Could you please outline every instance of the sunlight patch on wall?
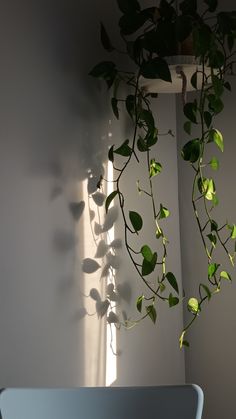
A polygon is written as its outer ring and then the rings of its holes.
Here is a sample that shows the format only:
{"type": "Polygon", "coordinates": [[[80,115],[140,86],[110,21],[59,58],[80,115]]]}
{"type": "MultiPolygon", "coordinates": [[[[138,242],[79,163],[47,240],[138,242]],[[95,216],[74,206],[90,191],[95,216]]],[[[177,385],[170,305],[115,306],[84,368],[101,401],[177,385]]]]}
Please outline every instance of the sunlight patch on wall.
{"type": "Polygon", "coordinates": [[[83,183],[83,196],[86,206],[83,219],[83,242],[82,257],[84,258],[82,262],[83,287],[82,291],[84,298],[84,305],[86,314],[83,319],[83,342],[84,364],[84,386],[100,386],[105,384],[106,347],[106,326],[105,319],[98,317],[97,306],[102,299],[105,293],[105,283],[100,277],[100,272],[101,260],[94,257],[97,251],[99,238],[93,231],[92,222],[96,212],[96,217],[100,218],[100,209],[93,200],[88,192],[88,182],[86,179],[83,183]]]}
{"type": "MultiPolygon", "coordinates": [[[[84,330],[84,357],[85,385],[92,386],[102,385],[110,386],[117,379],[117,338],[116,334],[118,321],[117,310],[117,306],[119,299],[116,286],[116,271],[119,266],[119,258],[116,250],[120,248],[120,240],[115,240],[114,233],[114,224],[118,215],[117,207],[111,201],[107,214],[105,211],[105,201],[107,196],[112,193],[114,189],[113,174],[113,165],[109,161],[105,168],[102,168],[102,173],[92,171],[92,169],[87,171],[87,178],[83,183],[83,199],[85,203],[85,208],[83,220],[83,235],[81,236],[82,252],[82,268],[84,307],[86,313],[83,324],[84,330]]],[[[107,134],[108,138],[112,136],[110,128],[107,134]]]]}
{"type": "MultiPolygon", "coordinates": [[[[106,386],[110,386],[116,380],[117,376],[117,369],[116,350],[117,346],[116,339],[116,328],[114,323],[108,324],[107,322],[106,337],[106,355],[107,353],[106,360],[106,386]]],[[[113,182],[113,165],[109,160],[107,167],[107,181],[108,179],[107,188],[107,195],[113,192],[114,188],[113,187],[114,183],[113,182]]],[[[114,277],[115,273],[113,269],[109,271],[107,279],[107,287],[115,287],[115,282],[114,277]]],[[[107,244],[110,245],[115,238],[114,229],[114,225],[107,234],[107,244]]],[[[116,314],[116,309],[115,307],[111,310],[116,314]]]]}

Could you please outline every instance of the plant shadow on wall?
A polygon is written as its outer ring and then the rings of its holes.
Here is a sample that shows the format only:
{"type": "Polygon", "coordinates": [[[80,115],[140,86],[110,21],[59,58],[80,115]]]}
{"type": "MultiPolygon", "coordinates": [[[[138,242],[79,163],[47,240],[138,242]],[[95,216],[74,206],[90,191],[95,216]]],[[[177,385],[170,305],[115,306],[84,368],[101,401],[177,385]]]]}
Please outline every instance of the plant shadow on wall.
{"type": "Polygon", "coordinates": [[[120,309],[123,305],[122,302],[129,303],[131,298],[131,289],[128,281],[117,282],[116,272],[120,267],[121,262],[120,255],[120,251],[122,247],[122,240],[118,238],[114,238],[114,225],[118,217],[118,207],[114,206],[110,207],[106,214],[104,211],[104,203],[106,199],[106,194],[102,192],[103,188],[100,178],[99,184],[96,187],[96,191],[90,185],[94,183],[94,179],[92,176],[88,181],[88,204],[89,220],[91,233],[95,250],[94,257],[87,257],[83,260],[82,267],[82,271],[86,274],[94,274],[99,275],[100,285],[96,287],[96,282],[94,287],[90,289],[89,295],[84,295],[85,298],[91,298],[94,302],[94,310],[86,313],[87,315],[92,316],[96,315],[100,319],[107,317],[107,322],[110,327],[110,348],[115,356],[121,352],[116,350],[116,345],[113,345],[113,337],[114,330],[111,326],[115,324],[119,329],[120,325],[119,316],[127,317],[124,309],[120,313],[120,309]]]}
{"type": "MultiPolygon", "coordinates": [[[[236,24],[236,12],[218,12],[217,0],[204,0],[202,10],[198,11],[198,4],[196,0],[173,1],[161,0],[158,6],[142,9],[137,0],[117,0],[118,6],[122,15],[119,21],[120,33],[124,43],[122,54],[126,54],[130,62],[126,71],[120,71],[115,62],[109,60],[98,63],[90,72],[93,77],[104,80],[108,86],[113,113],[118,120],[121,113],[126,112],[133,124],[133,138],[123,140],[119,146],[109,147],[108,160],[112,163],[115,176],[113,183],[113,190],[105,199],[105,210],[108,215],[113,201],[118,203],[124,227],[124,243],[128,254],[137,275],[143,283],[143,292],[136,300],[136,306],[140,316],[139,320],[122,319],[116,315],[111,318],[109,294],[103,314],[118,327],[123,326],[129,328],[148,317],[155,324],[159,300],[172,308],[180,303],[186,305],[189,312],[189,318],[180,335],[179,345],[190,346],[185,334],[200,314],[207,301],[220,291],[223,282],[231,281],[230,269],[234,266],[236,233],[236,225],[227,221],[222,225],[216,220],[214,209],[219,203],[213,174],[219,167],[218,152],[224,152],[224,140],[215,117],[223,111],[224,106],[223,97],[225,89],[230,91],[231,87],[226,75],[232,72],[235,54],[236,24]],[[186,118],[184,129],[187,140],[181,152],[183,159],[192,169],[192,186],[191,193],[192,209],[205,256],[206,278],[198,283],[198,295],[188,296],[182,295],[175,274],[168,269],[168,244],[172,237],[166,237],[164,228],[171,211],[162,201],[158,201],[154,193],[154,182],[158,182],[158,177],[164,168],[164,164],[154,157],[158,144],[162,140],[152,109],[159,92],[182,92],[183,104],[183,112],[186,118]],[[137,181],[137,193],[142,195],[146,201],[147,211],[141,214],[134,208],[129,208],[122,186],[132,160],[142,165],[145,154],[147,181],[144,186],[137,181]],[[152,221],[153,225],[153,234],[156,238],[157,243],[156,250],[141,240],[145,219],[152,221]],[[186,90],[192,90],[191,101],[187,101],[186,90]],[[227,255],[228,264],[224,262],[227,255]]],[[[103,24],[101,24],[101,42],[108,53],[119,52],[113,44],[103,24]]],[[[107,244],[102,242],[97,250],[107,251],[107,244]]],[[[98,191],[106,179],[102,178],[98,185],[98,191]]],[[[109,292],[116,294],[116,288],[111,286],[109,292]]],[[[91,292],[91,297],[97,301],[98,296],[91,292]]],[[[91,262],[91,266],[97,267],[96,262],[91,262]]]]}

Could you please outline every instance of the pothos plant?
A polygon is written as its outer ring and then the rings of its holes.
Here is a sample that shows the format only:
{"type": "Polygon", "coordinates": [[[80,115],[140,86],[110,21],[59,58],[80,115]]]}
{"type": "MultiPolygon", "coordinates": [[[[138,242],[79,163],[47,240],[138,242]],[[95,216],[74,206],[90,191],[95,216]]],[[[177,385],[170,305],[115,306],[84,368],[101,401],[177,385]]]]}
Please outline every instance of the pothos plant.
{"type": "MultiPolygon", "coordinates": [[[[109,60],[98,63],[90,72],[92,76],[104,80],[110,90],[112,111],[118,120],[121,112],[126,112],[133,125],[132,139],[123,141],[119,146],[111,146],[108,153],[108,159],[112,162],[115,175],[114,190],[105,200],[105,209],[107,213],[113,200],[118,201],[124,225],[124,241],[128,254],[137,274],[144,286],[144,291],[137,299],[136,304],[141,320],[148,316],[155,324],[157,316],[157,301],[160,300],[171,308],[180,302],[178,281],[173,272],[168,271],[168,241],[162,223],[170,214],[169,209],[155,197],[153,185],[162,169],[162,164],[153,157],[153,148],[156,149],[159,138],[158,127],[153,116],[152,107],[157,95],[142,88],[140,81],[143,77],[147,79],[160,79],[168,83],[172,82],[170,69],[166,57],[186,53],[194,56],[198,63],[195,71],[191,78],[191,85],[195,92],[191,99],[183,104],[183,110],[186,120],[183,127],[188,140],[182,149],[182,159],[192,167],[192,207],[207,262],[206,278],[198,286],[198,295],[180,297],[191,314],[190,321],[185,325],[180,338],[180,347],[189,345],[185,335],[187,331],[201,312],[205,302],[210,300],[220,289],[223,280],[231,281],[230,274],[222,261],[226,255],[231,265],[234,265],[236,234],[236,225],[231,223],[219,224],[214,215],[214,209],[218,202],[213,172],[219,168],[219,160],[214,156],[209,160],[206,156],[209,144],[214,143],[223,153],[224,147],[223,135],[215,124],[215,117],[224,109],[223,96],[225,89],[231,90],[230,84],[225,78],[234,63],[236,31],[236,12],[218,12],[217,0],[202,0],[200,9],[198,0],[184,0],[180,2],[161,0],[159,5],[142,9],[137,0],[117,0],[118,6],[122,14],[119,21],[120,32],[124,45],[123,53],[127,54],[127,64],[133,62],[125,71],[120,71],[115,62],[109,60]],[[139,154],[146,154],[146,172],[148,180],[148,187],[144,189],[139,183],[136,188],[150,203],[154,228],[153,233],[162,246],[162,252],[150,248],[146,243],[140,243],[138,250],[131,243],[133,234],[140,240],[144,216],[150,218],[149,214],[140,214],[134,209],[127,208],[126,200],[121,181],[125,179],[129,165],[134,158],[139,163],[139,154]],[[210,169],[212,173],[210,177],[206,175],[210,169]],[[123,96],[124,91],[128,92],[127,96],[123,96]],[[191,136],[194,126],[194,138],[191,136]]],[[[109,53],[119,52],[113,44],[103,24],[101,24],[101,41],[103,46],[109,53]]],[[[132,321],[123,322],[124,326],[129,327],[132,321]]],[[[114,322],[118,322],[118,318],[114,316],[114,322]]],[[[101,187],[102,180],[97,187],[101,187]]]]}

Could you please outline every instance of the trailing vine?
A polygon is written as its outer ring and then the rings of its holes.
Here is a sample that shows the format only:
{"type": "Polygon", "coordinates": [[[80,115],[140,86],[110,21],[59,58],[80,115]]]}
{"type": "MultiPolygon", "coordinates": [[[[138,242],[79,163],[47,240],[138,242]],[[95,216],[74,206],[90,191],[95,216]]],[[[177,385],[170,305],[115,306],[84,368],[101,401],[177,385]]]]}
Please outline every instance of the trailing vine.
{"type": "MultiPolygon", "coordinates": [[[[190,345],[184,337],[187,331],[199,315],[205,302],[210,300],[212,296],[220,291],[222,280],[231,281],[230,274],[216,254],[216,249],[221,249],[233,267],[235,255],[236,225],[226,222],[221,226],[214,217],[214,209],[218,204],[215,181],[212,175],[208,175],[209,169],[213,172],[219,168],[219,160],[214,156],[207,162],[207,151],[214,144],[222,153],[224,149],[223,135],[217,127],[216,116],[224,110],[223,98],[224,89],[231,90],[231,86],[225,77],[234,64],[234,47],[236,36],[236,12],[217,12],[217,0],[204,0],[205,9],[199,13],[197,0],[183,0],[177,7],[174,1],[161,0],[159,6],[142,9],[137,0],[116,0],[122,15],[119,21],[120,31],[125,47],[126,54],[136,65],[136,71],[120,71],[113,61],[104,61],[96,65],[90,73],[94,77],[104,80],[111,92],[111,106],[116,119],[124,109],[133,124],[133,135],[131,139],[127,139],[119,146],[111,146],[108,153],[108,160],[112,162],[115,175],[113,192],[108,195],[105,202],[106,213],[114,199],[118,201],[124,225],[124,242],[130,259],[138,276],[144,285],[145,291],[137,299],[136,304],[140,319],[120,321],[116,315],[114,323],[130,328],[148,316],[155,324],[157,316],[157,301],[160,300],[172,307],[183,301],[191,314],[190,322],[185,325],[180,338],[180,347],[190,345]],[[157,96],[142,87],[143,79],[160,79],[167,83],[171,83],[171,73],[166,57],[185,52],[186,44],[190,44],[192,52],[198,63],[190,83],[195,91],[194,99],[182,105],[185,118],[184,131],[190,138],[182,149],[182,157],[191,167],[193,171],[192,194],[192,207],[207,262],[206,281],[199,283],[197,296],[189,297],[180,297],[178,282],[173,272],[168,270],[168,240],[163,229],[163,220],[167,219],[170,212],[163,202],[158,202],[154,192],[154,183],[162,170],[162,164],[152,156],[161,137],[152,112],[153,102],[157,96]],[[158,252],[145,243],[136,248],[131,244],[134,234],[139,240],[145,215],[127,207],[127,200],[122,187],[122,182],[133,159],[139,164],[144,153],[146,161],[147,187],[143,188],[137,181],[137,191],[147,199],[151,210],[155,236],[158,243],[158,252]],[[198,130],[197,136],[192,138],[193,127],[198,130]],[[128,92],[128,96],[121,95],[124,91],[128,92]]],[[[119,52],[113,45],[103,24],[101,24],[101,42],[108,52],[119,52]]],[[[174,135],[169,130],[168,135],[174,135]]]]}

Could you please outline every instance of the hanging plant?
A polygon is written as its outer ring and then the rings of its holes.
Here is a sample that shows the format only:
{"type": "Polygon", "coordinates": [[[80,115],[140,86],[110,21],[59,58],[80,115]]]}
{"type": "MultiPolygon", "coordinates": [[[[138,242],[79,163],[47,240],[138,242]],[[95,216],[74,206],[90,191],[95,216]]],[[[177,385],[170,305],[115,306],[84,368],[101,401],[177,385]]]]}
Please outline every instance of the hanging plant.
{"type": "MultiPolygon", "coordinates": [[[[154,184],[162,170],[162,165],[152,154],[159,140],[159,134],[152,110],[153,102],[159,91],[176,91],[174,77],[180,85],[177,91],[182,91],[183,101],[183,111],[185,116],[184,131],[189,138],[182,150],[182,157],[192,168],[193,176],[191,197],[193,212],[207,262],[206,280],[198,284],[198,295],[181,298],[191,314],[190,322],[185,325],[180,338],[180,347],[190,345],[185,338],[186,332],[200,314],[205,302],[210,300],[220,289],[223,281],[231,281],[231,276],[221,259],[226,254],[230,264],[234,266],[236,231],[236,224],[226,222],[222,226],[214,217],[214,208],[219,204],[213,174],[219,167],[219,160],[214,156],[208,161],[205,153],[212,142],[222,153],[224,149],[224,140],[219,128],[215,123],[215,118],[224,108],[223,95],[225,90],[231,90],[231,86],[225,77],[232,68],[235,52],[234,48],[236,35],[236,12],[217,12],[217,0],[203,0],[203,10],[199,11],[197,0],[185,0],[178,3],[173,1],[161,0],[159,5],[142,9],[137,0],[117,0],[118,6],[122,14],[119,21],[120,33],[124,43],[124,49],[128,59],[136,65],[134,71],[121,72],[115,62],[109,60],[98,63],[90,72],[91,76],[105,81],[111,95],[111,106],[115,116],[118,120],[121,112],[126,112],[133,125],[133,135],[130,140],[126,139],[118,146],[111,146],[108,153],[108,160],[112,162],[115,175],[114,190],[105,200],[105,210],[107,214],[113,201],[118,202],[124,225],[124,241],[128,254],[137,274],[144,286],[144,290],[135,303],[141,319],[134,322],[130,320],[120,321],[117,316],[115,322],[129,327],[148,317],[155,323],[157,316],[157,301],[161,300],[171,308],[180,302],[180,290],[175,274],[168,269],[168,240],[165,234],[163,220],[168,218],[170,211],[163,202],[158,202],[154,194],[154,184]],[[147,189],[137,183],[137,189],[150,203],[156,240],[161,244],[162,251],[158,251],[141,242],[137,251],[130,242],[134,235],[140,240],[145,216],[150,220],[150,214],[139,214],[134,208],[127,208],[127,200],[122,187],[130,163],[134,159],[140,164],[139,154],[146,154],[147,189]],[[195,92],[194,99],[187,101],[186,92],[189,88],[195,92]],[[129,93],[123,98],[124,86],[129,93]],[[189,64],[191,68],[191,79],[188,78],[189,64]],[[154,275],[157,279],[151,282],[149,278],[154,275]],[[194,138],[190,135],[194,126],[194,138]],[[213,175],[208,175],[210,169],[213,175]]],[[[117,51],[110,39],[105,27],[101,23],[101,41],[105,49],[110,53],[117,51]]]]}

